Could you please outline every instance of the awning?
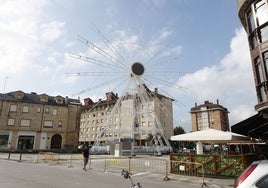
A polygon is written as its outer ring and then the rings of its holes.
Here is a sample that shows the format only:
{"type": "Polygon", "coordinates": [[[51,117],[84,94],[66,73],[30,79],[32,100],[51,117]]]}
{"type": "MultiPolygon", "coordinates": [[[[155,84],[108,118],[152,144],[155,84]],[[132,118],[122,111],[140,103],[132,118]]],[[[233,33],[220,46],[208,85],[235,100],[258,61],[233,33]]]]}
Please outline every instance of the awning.
{"type": "Polygon", "coordinates": [[[239,143],[248,142],[252,141],[246,136],[238,134],[231,132],[227,132],[214,129],[206,129],[204,130],[191,132],[189,133],[177,135],[171,137],[171,141],[191,141],[195,142],[212,143],[239,143]]]}
{"type": "Polygon", "coordinates": [[[261,113],[259,113],[255,115],[236,124],[232,126],[231,127],[232,132],[255,138],[257,139],[268,140],[268,118],[267,114],[261,113]]]}

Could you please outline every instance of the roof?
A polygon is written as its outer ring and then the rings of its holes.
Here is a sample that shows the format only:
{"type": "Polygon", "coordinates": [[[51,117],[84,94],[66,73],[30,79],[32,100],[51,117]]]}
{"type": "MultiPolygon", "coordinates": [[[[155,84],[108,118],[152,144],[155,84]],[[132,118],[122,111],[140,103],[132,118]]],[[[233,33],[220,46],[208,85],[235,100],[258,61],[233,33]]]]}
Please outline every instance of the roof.
{"type": "Polygon", "coordinates": [[[194,111],[198,111],[202,109],[204,107],[206,107],[207,110],[221,109],[227,111],[228,111],[227,108],[223,107],[222,105],[218,104],[218,101],[217,104],[212,103],[208,101],[205,101],[204,104],[199,105],[191,108],[191,112],[194,111]]]}
{"type": "Polygon", "coordinates": [[[268,114],[267,114],[260,112],[259,113],[255,115],[236,124],[230,127],[233,132],[248,136],[259,139],[268,140],[268,114]]]}
{"type": "Polygon", "coordinates": [[[80,100],[78,99],[72,99],[67,97],[57,96],[50,96],[46,94],[40,94],[40,95],[34,92],[30,93],[25,93],[21,91],[13,91],[15,92],[4,93],[6,94],[0,93],[0,100],[5,101],[9,101],[20,102],[36,104],[43,104],[61,106],[65,106],[69,104],[81,104],[80,100]],[[47,102],[41,101],[41,96],[47,96],[47,102]],[[17,97],[16,96],[17,93],[22,93],[23,95],[23,97],[21,99],[17,97]],[[58,98],[62,98],[62,103],[57,102],[56,99],[58,98]]]}
{"type": "Polygon", "coordinates": [[[237,134],[232,132],[216,130],[217,129],[206,129],[204,130],[191,132],[189,133],[172,136],[171,139],[173,141],[197,141],[204,142],[223,143],[227,143],[231,142],[232,143],[236,143],[249,142],[250,140],[249,138],[243,135],[237,134]]]}

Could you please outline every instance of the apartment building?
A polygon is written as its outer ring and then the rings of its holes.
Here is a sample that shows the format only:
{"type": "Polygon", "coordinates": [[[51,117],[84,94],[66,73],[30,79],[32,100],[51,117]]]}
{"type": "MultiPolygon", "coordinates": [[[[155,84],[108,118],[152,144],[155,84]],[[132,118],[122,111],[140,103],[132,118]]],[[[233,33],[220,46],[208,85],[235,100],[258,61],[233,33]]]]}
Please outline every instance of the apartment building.
{"type": "Polygon", "coordinates": [[[172,102],[173,100],[158,93],[157,88],[153,91],[147,90],[150,94],[149,100],[145,101],[140,100],[140,96],[126,95],[120,98],[112,92],[106,93],[106,99],[94,102],[89,98],[84,99],[84,105],[82,106],[81,115],[80,131],[79,142],[93,144],[97,141],[104,142],[113,142],[125,139],[135,139],[135,145],[146,145],[148,136],[149,135],[159,134],[163,133],[164,136],[169,139],[173,134],[173,121],[172,102]],[[104,129],[102,136],[98,134],[104,129]],[[101,136],[101,138],[97,137],[101,136]]]}
{"type": "Polygon", "coordinates": [[[268,114],[268,0],[237,0],[238,10],[238,15],[241,22],[247,34],[248,38],[251,60],[253,74],[254,76],[255,86],[257,97],[257,103],[255,106],[255,110],[259,113],[234,125],[231,128],[233,132],[256,138],[261,139],[267,140],[268,136],[268,118],[267,120],[268,114]]]}
{"type": "Polygon", "coordinates": [[[206,101],[205,100],[204,104],[199,105],[195,104],[195,107],[191,108],[190,114],[191,112],[192,127],[192,131],[195,131],[202,130],[210,128],[225,131],[229,131],[229,123],[228,112],[227,108],[226,108],[219,104],[219,103],[218,99],[216,104],[206,101]]]}
{"type": "Polygon", "coordinates": [[[0,149],[24,149],[37,150],[60,149],[70,149],[77,148],[78,144],[78,140],[80,117],[80,111],[81,105],[80,100],[59,96],[50,96],[46,94],[29,93],[25,93],[22,91],[17,91],[4,94],[0,94],[0,149]]]}

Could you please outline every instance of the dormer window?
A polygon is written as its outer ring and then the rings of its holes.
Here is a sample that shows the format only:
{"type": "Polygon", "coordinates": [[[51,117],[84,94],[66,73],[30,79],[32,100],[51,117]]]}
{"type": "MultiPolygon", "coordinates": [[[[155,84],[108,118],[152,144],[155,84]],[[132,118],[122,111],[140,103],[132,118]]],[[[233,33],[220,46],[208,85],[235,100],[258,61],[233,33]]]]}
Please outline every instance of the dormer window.
{"type": "Polygon", "coordinates": [[[63,104],[64,100],[64,98],[60,96],[56,96],[58,97],[55,97],[55,100],[57,104],[63,104]]]}
{"type": "Polygon", "coordinates": [[[42,95],[40,95],[40,101],[43,102],[48,102],[48,96],[44,94],[42,95]]]}
{"type": "Polygon", "coordinates": [[[15,98],[17,99],[21,99],[19,100],[23,99],[24,95],[25,94],[21,91],[19,91],[15,93],[15,98]]]}

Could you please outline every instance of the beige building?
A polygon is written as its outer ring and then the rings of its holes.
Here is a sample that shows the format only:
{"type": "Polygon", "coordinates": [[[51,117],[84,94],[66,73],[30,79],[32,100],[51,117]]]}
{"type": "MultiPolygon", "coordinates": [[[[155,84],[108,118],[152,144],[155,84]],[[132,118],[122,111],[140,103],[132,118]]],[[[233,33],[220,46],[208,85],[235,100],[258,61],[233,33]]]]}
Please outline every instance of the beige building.
{"type": "Polygon", "coordinates": [[[39,95],[35,93],[25,93],[21,91],[17,91],[4,94],[0,94],[0,149],[27,149],[36,150],[59,149],[70,149],[77,148],[78,142],[80,112],[81,104],[79,100],[60,96],[55,96],[55,97],[44,94],[39,95]]]}
{"type": "Polygon", "coordinates": [[[208,101],[205,101],[204,104],[199,105],[195,104],[195,107],[191,108],[190,114],[191,112],[192,127],[192,131],[195,131],[202,130],[210,128],[225,131],[229,131],[229,125],[228,110],[224,107],[220,105],[218,100],[217,99],[217,104],[214,104],[208,101]]]}
{"type": "Polygon", "coordinates": [[[248,41],[251,59],[252,69],[254,77],[256,94],[257,94],[257,104],[255,105],[255,109],[258,113],[232,126],[231,128],[233,132],[241,134],[259,139],[267,140],[268,136],[268,118],[267,120],[268,114],[268,0],[237,0],[238,10],[238,15],[241,22],[247,34],[248,41]]]}
{"type": "Polygon", "coordinates": [[[246,32],[247,32],[250,51],[253,72],[258,102],[255,107],[256,110],[260,112],[261,111],[268,113],[268,83],[267,85],[268,79],[268,0],[238,0],[238,14],[242,24],[246,32]]]}
{"type": "Polygon", "coordinates": [[[120,98],[112,92],[106,93],[106,99],[93,102],[90,98],[84,99],[85,104],[82,107],[81,114],[80,131],[79,142],[93,144],[96,142],[112,142],[124,139],[135,139],[135,145],[143,146],[147,144],[147,139],[149,135],[163,136],[169,139],[173,134],[173,126],[172,99],[166,97],[158,93],[157,88],[153,92],[148,90],[150,94],[149,100],[143,100],[139,97],[130,95],[126,95],[120,98]]]}

